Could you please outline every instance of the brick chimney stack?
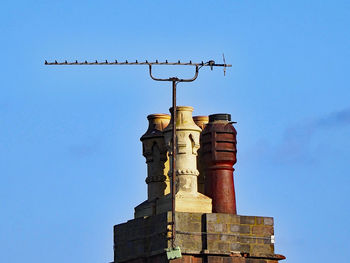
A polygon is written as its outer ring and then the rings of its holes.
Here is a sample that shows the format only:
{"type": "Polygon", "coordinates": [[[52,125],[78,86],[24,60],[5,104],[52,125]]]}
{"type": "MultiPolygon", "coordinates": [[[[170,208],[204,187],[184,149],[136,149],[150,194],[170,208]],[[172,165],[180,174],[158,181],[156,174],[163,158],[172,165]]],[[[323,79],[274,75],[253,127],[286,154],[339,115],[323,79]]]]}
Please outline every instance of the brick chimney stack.
{"type": "Polygon", "coordinates": [[[130,220],[125,223],[114,226],[114,263],[168,263],[172,261],[176,263],[276,263],[286,257],[274,253],[274,221],[272,217],[252,216],[237,215],[233,175],[233,166],[236,162],[236,131],[232,124],[230,114],[214,114],[209,116],[209,123],[207,117],[203,116],[192,117],[193,107],[179,106],[175,109],[177,115],[176,132],[177,145],[176,162],[176,187],[175,204],[176,234],[175,245],[181,248],[181,252],[175,260],[168,252],[171,247],[170,236],[172,224],[171,201],[169,190],[169,156],[172,150],[171,143],[172,126],[170,120],[170,116],[165,114],[152,114],[148,116],[149,126],[147,131],[141,138],[143,150],[147,165],[147,179],[148,199],[135,208],[135,219],[130,220]]]}

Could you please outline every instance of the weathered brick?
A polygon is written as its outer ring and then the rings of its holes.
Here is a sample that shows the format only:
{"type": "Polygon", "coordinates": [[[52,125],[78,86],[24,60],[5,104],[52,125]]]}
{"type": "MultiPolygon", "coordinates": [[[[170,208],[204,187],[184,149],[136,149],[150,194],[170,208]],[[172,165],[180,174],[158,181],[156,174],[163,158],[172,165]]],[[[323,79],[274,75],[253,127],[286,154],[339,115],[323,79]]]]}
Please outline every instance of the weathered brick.
{"type": "Polygon", "coordinates": [[[225,231],[226,225],[221,223],[208,223],[207,226],[207,231],[210,232],[221,232],[225,231]]]}
{"type": "Polygon", "coordinates": [[[179,262],[184,263],[192,263],[192,256],[190,255],[182,255],[181,261],[179,262]]]}
{"type": "Polygon", "coordinates": [[[208,234],[207,236],[207,240],[210,241],[220,240],[220,234],[208,234]]]}
{"type": "Polygon", "coordinates": [[[250,254],[253,256],[259,256],[269,254],[273,254],[273,250],[272,250],[270,245],[266,245],[258,244],[256,245],[252,245],[250,250],[250,254]]]}
{"type": "Polygon", "coordinates": [[[232,233],[236,233],[249,234],[250,232],[250,226],[248,225],[241,225],[233,224],[235,225],[230,225],[230,230],[232,233]]]}
{"type": "Polygon", "coordinates": [[[203,263],[204,261],[203,262],[203,257],[199,256],[192,256],[192,263],[203,263]]]}
{"type": "Polygon", "coordinates": [[[206,219],[207,223],[218,223],[235,224],[239,224],[240,222],[240,216],[236,215],[219,213],[212,213],[210,214],[205,214],[206,219]]]}
{"type": "Polygon", "coordinates": [[[230,223],[235,224],[239,224],[240,222],[240,216],[236,215],[231,215],[230,222],[230,223]]]}
{"type": "Polygon", "coordinates": [[[189,213],[185,213],[177,212],[176,214],[175,212],[175,217],[177,222],[184,221],[189,221],[190,215],[189,213]]]}
{"type": "Polygon", "coordinates": [[[211,263],[222,263],[223,261],[223,257],[219,256],[208,256],[207,259],[208,261],[206,262],[211,263]]]}
{"type": "Polygon", "coordinates": [[[228,234],[224,234],[224,233],[220,235],[220,241],[235,242],[239,241],[238,240],[238,236],[228,234]]]}
{"type": "Polygon", "coordinates": [[[230,251],[244,252],[249,253],[250,251],[250,245],[246,244],[235,243],[231,243],[230,246],[230,251]]]}
{"type": "Polygon", "coordinates": [[[186,220],[183,218],[176,220],[177,225],[176,226],[177,230],[181,231],[190,232],[201,232],[202,227],[200,222],[191,222],[189,217],[188,220],[186,220]]]}
{"type": "Polygon", "coordinates": [[[217,221],[217,214],[215,213],[209,213],[211,214],[206,214],[206,219],[207,223],[217,223],[218,219],[217,221]]]}
{"type": "Polygon", "coordinates": [[[255,216],[240,216],[240,224],[248,224],[252,225],[255,224],[255,216]]]}
{"type": "Polygon", "coordinates": [[[220,243],[216,240],[207,240],[207,249],[210,251],[217,251],[218,249],[218,243],[220,243]]]}
{"type": "Polygon", "coordinates": [[[256,238],[249,236],[240,236],[239,235],[238,240],[240,243],[244,243],[249,244],[256,243],[256,238]]]}
{"type": "Polygon", "coordinates": [[[188,238],[182,241],[181,244],[179,241],[178,244],[179,246],[185,248],[187,250],[196,250],[201,251],[202,249],[202,242],[200,238],[198,241],[198,237],[197,237],[194,236],[189,239],[188,238]]]}
{"type": "Polygon", "coordinates": [[[257,243],[260,244],[271,244],[271,237],[267,237],[263,238],[257,238],[257,243]]]}
{"type": "Polygon", "coordinates": [[[222,234],[220,236],[220,241],[227,241],[229,239],[228,235],[222,234]]]}
{"type": "Polygon", "coordinates": [[[233,233],[239,233],[240,231],[240,225],[231,225],[230,227],[230,231],[233,233]]]}
{"type": "Polygon", "coordinates": [[[189,223],[188,226],[189,224],[189,228],[191,232],[201,232],[202,228],[201,224],[199,223],[189,223]]]}
{"type": "Polygon", "coordinates": [[[183,257],[179,258],[178,258],[171,260],[173,263],[182,263],[184,261],[183,257]]]}
{"type": "Polygon", "coordinates": [[[217,223],[224,223],[235,224],[239,224],[240,222],[240,216],[231,214],[217,213],[216,212],[217,223]]]}
{"type": "Polygon", "coordinates": [[[230,245],[229,243],[219,242],[218,245],[218,249],[223,252],[229,252],[230,250],[230,245]]]}
{"type": "Polygon", "coordinates": [[[264,219],[264,223],[265,225],[269,225],[273,226],[274,222],[273,218],[271,217],[265,217],[264,219]]]}
{"type": "Polygon", "coordinates": [[[233,263],[233,258],[231,257],[224,257],[223,259],[223,263],[233,263]]]}
{"type": "Polygon", "coordinates": [[[262,217],[256,217],[256,223],[257,225],[261,225],[264,224],[264,218],[262,217]]]}
{"type": "Polygon", "coordinates": [[[260,226],[253,226],[252,229],[252,234],[260,236],[270,236],[274,234],[274,230],[272,226],[265,226],[261,225],[263,226],[258,225],[260,226]]]}
{"type": "Polygon", "coordinates": [[[203,214],[201,213],[192,213],[191,212],[190,217],[191,222],[194,222],[201,223],[203,214]]]}

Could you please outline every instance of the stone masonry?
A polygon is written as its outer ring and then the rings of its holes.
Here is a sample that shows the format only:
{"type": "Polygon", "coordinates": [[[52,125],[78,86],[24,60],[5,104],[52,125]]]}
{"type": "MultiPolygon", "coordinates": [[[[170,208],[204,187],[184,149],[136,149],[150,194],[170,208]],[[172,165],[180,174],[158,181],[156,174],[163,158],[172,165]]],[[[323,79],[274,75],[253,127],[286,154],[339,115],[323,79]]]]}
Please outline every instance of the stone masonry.
{"type": "MultiPolygon", "coordinates": [[[[176,212],[176,245],[181,247],[183,258],[179,261],[195,261],[206,262],[210,256],[212,262],[221,262],[229,260],[231,262],[271,263],[284,258],[283,256],[274,254],[274,237],[273,218],[269,217],[249,216],[244,216],[228,214],[212,213],[198,213],[176,212]]],[[[169,262],[166,258],[164,249],[170,246],[170,231],[171,213],[170,212],[143,218],[138,218],[116,226],[114,228],[114,263],[129,262],[144,260],[143,262],[169,262]]]]}

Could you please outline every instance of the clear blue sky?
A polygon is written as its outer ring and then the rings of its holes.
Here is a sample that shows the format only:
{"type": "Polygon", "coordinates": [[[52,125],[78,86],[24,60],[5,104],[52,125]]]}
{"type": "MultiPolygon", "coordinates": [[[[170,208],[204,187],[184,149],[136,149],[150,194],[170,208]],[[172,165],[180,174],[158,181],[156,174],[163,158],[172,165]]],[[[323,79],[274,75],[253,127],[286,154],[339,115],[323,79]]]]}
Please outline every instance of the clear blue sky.
{"type": "MultiPolygon", "coordinates": [[[[220,63],[222,51],[233,66],[224,78],[222,70],[203,69],[196,83],[179,85],[178,104],[194,106],[196,115],[230,112],[238,130],[238,159],[235,176],[238,214],[272,216],[275,220],[276,252],[287,256],[287,263],[349,262],[350,245],[349,209],[350,111],[350,2],[346,0],[224,1],[14,1],[4,0],[0,9],[1,58],[0,127],[0,262],[13,263],[61,262],[108,263],[113,259],[113,225],[133,218],[133,208],[146,198],[146,166],[139,139],[147,127],[146,116],[151,113],[168,112],[171,102],[169,84],[150,81],[146,67],[113,67],[109,66],[49,67],[43,65],[44,60],[126,59],[215,60],[220,63]]],[[[171,67],[159,69],[160,76],[189,76],[192,72],[171,67]]]]}

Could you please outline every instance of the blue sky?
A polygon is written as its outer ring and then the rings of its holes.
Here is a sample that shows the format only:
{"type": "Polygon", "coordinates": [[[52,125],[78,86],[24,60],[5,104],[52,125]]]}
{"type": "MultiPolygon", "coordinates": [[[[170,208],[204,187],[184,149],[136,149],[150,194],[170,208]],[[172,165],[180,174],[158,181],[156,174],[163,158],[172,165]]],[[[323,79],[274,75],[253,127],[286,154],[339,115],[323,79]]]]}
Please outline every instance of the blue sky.
{"type": "MultiPolygon", "coordinates": [[[[109,262],[113,259],[112,226],[132,218],[134,207],[146,199],[146,166],[139,139],[147,127],[147,114],[167,112],[171,102],[170,84],[151,81],[145,67],[92,66],[88,67],[48,67],[43,65],[44,60],[144,59],[205,61],[211,59],[221,63],[222,52],[233,66],[224,77],[221,70],[202,69],[197,82],[178,85],[178,104],[194,106],[196,116],[222,112],[231,113],[238,132],[238,160],[235,176],[238,214],[272,216],[275,220],[276,252],[287,256],[286,262],[347,262],[350,248],[349,206],[350,114],[349,68],[350,64],[350,1],[303,1],[299,0],[271,1],[98,1],[12,1],[4,0],[0,7],[1,59],[0,122],[0,261],[10,263],[29,262],[83,262],[88,263],[109,262]]],[[[156,69],[159,76],[190,76],[192,71],[171,67],[156,69]]]]}

